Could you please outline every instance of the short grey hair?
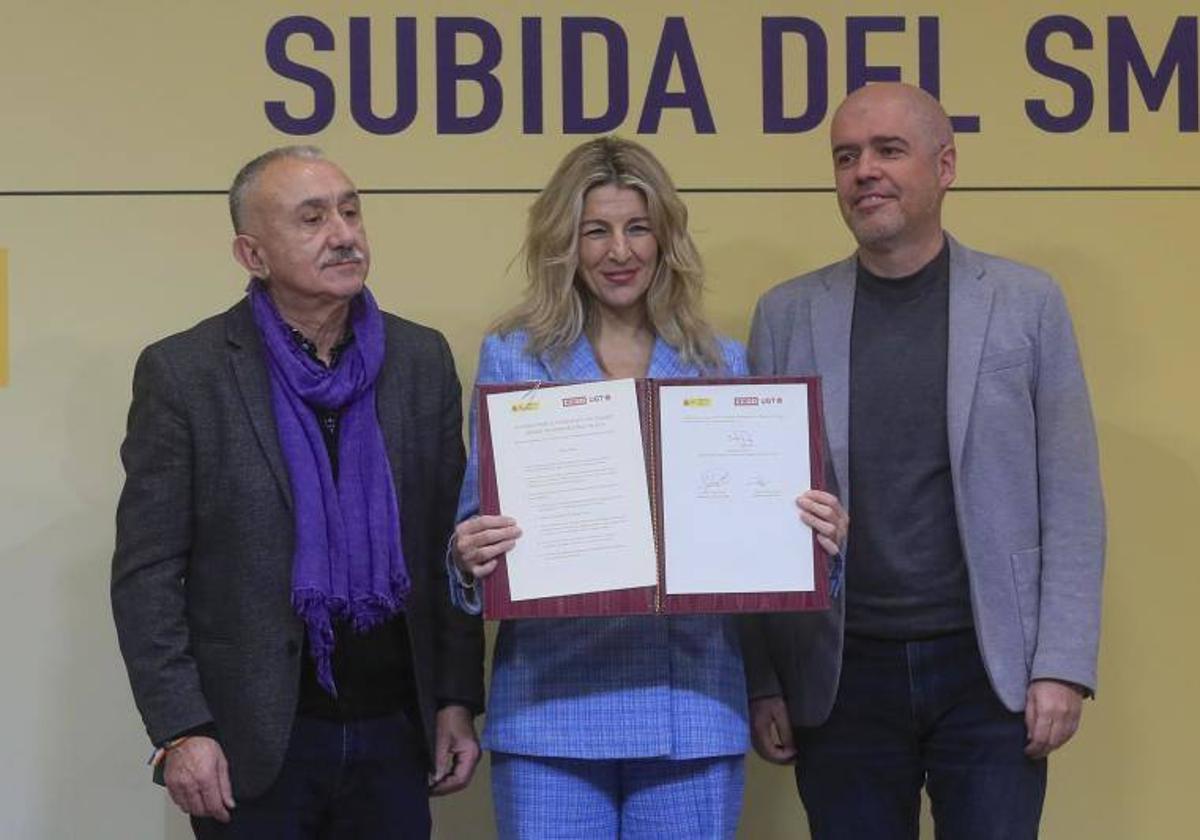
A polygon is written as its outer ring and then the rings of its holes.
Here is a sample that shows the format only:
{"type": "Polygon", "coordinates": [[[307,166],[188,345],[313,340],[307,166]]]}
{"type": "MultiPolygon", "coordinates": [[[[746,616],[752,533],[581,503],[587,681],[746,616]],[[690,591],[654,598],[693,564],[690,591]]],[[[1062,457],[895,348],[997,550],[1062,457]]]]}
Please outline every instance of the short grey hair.
{"type": "Polygon", "coordinates": [[[264,169],[274,161],[285,158],[297,158],[315,160],[325,159],[324,153],[319,147],[312,145],[289,145],[272,149],[258,156],[244,165],[236,175],[230,188],[228,196],[230,215],[235,233],[239,234],[243,232],[245,198],[264,169]]]}

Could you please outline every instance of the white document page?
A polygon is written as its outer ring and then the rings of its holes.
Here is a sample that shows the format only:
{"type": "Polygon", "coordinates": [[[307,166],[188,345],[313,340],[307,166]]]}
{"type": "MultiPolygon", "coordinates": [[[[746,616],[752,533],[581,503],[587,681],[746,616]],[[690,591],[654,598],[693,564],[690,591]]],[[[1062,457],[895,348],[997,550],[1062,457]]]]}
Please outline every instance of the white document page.
{"type": "Polygon", "coordinates": [[[512,601],[655,585],[658,578],[635,384],[626,379],[488,395],[488,410],[501,512],[515,518],[524,533],[506,559],[512,601]]]}
{"type": "Polygon", "coordinates": [[[664,385],[659,392],[666,591],[671,594],[813,591],[814,585],[812,531],[800,521],[794,499],[810,487],[808,386],[804,384],[664,385]]]}

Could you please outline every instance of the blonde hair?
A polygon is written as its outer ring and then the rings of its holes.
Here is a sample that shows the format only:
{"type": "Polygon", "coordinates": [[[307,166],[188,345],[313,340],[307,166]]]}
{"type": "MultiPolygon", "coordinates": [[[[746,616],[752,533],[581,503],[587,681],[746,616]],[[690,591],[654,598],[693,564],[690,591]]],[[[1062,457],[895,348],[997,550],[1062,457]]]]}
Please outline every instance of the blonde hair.
{"type": "Polygon", "coordinates": [[[711,372],[724,369],[724,360],[714,332],[701,311],[704,269],[697,249],[687,230],[687,210],[665,169],[649,150],[634,142],[615,137],[601,137],[581,144],[565,157],[531,207],[523,250],[528,282],[522,301],[497,321],[493,330],[503,335],[522,329],[528,334],[527,352],[562,354],[591,326],[596,303],[577,276],[579,229],[586,194],[596,186],[613,185],[637,190],[646,201],[650,226],[658,244],[659,259],[645,297],[648,318],[655,333],[679,352],[684,361],[711,372]]]}

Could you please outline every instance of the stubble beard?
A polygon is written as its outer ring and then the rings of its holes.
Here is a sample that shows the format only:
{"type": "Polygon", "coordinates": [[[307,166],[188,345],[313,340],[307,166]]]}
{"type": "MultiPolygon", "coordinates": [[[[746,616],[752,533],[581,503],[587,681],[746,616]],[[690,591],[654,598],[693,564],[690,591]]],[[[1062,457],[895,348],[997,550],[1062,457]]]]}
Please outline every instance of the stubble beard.
{"type": "Polygon", "coordinates": [[[847,223],[856,241],[861,247],[874,248],[883,245],[892,240],[902,233],[905,227],[905,221],[899,208],[893,208],[885,215],[877,214],[869,218],[858,216],[853,213],[848,214],[847,223]]]}

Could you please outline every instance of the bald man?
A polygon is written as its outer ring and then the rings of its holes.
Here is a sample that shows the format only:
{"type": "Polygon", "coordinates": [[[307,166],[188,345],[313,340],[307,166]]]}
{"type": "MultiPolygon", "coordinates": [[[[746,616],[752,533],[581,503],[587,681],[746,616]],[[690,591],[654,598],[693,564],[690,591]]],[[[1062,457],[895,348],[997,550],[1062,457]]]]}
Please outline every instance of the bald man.
{"type": "Polygon", "coordinates": [[[1095,692],[1105,528],[1094,428],[1080,359],[1063,295],[1050,277],[1035,269],[971,250],[944,233],[942,203],[956,173],[956,150],[950,123],[937,101],[911,85],[878,83],[856,91],[836,110],[830,140],[839,207],[859,246],[853,257],[772,288],[757,305],[750,338],[750,364],[756,375],[821,375],[834,499],[807,499],[806,520],[828,540],[845,506],[850,518],[847,540],[835,562],[835,604],[824,614],[757,616],[746,620],[744,637],[756,750],[769,761],[795,764],[798,787],[816,840],[917,838],[920,790],[927,788],[939,837],[1008,840],[1037,836],[1046,782],[1046,757],[1077,731],[1083,698],[1095,692]]]}
{"type": "Polygon", "coordinates": [[[472,719],[483,703],[481,624],[451,606],[443,556],[454,518],[463,466],[460,390],[449,348],[440,333],[380,311],[365,284],[371,259],[358,191],[343,171],[311,146],[275,148],[243,166],[230,189],[234,257],[251,278],[247,294],[227,311],[149,346],[138,360],[122,458],[128,475],[119,504],[111,586],[114,617],[131,685],[168,792],[201,838],[429,838],[429,796],[464,788],[480,755],[472,719]]]}

